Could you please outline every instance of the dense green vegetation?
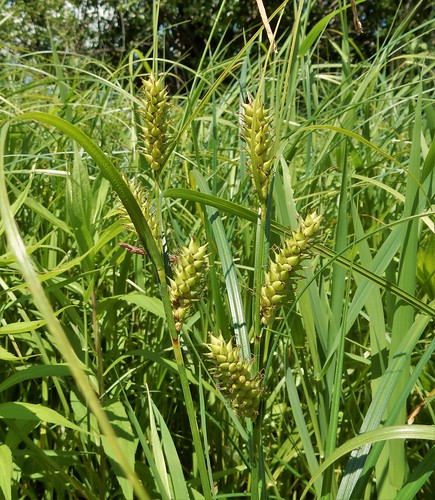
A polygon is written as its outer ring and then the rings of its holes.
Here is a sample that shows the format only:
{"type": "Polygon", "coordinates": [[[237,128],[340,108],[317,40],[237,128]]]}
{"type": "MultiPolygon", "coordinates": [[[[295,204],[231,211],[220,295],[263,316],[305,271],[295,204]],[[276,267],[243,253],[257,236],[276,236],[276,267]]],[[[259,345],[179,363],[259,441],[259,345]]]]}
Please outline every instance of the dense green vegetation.
{"type": "Polygon", "coordinates": [[[1,50],[0,87],[0,493],[5,498],[278,498],[402,499],[435,497],[434,327],[435,305],[434,219],[435,111],[433,105],[434,59],[427,46],[435,21],[418,17],[420,4],[396,17],[374,55],[364,58],[348,24],[348,10],[340,7],[312,26],[310,5],[286,3],[274,16],[272,28],[289,16],[294,20],[277,40],[276,54],[260,29],[240,45],[210,43],[225,24],[225,4],[215,16],[203,57],[194,67],[164,57],[155,8],[153,43],[146,54],[132,49],[117,67],[94,57],[59,51],[54,40],[49,53],[1,50]],[[340,36],[328,39],[327,22],[334,23],[340,36]],[[178,83],[183,74],[183,84],[165,89],[158,78],[178,83]],[[228,373],[238,373],[235,386],[228,385],[228,373]]]}

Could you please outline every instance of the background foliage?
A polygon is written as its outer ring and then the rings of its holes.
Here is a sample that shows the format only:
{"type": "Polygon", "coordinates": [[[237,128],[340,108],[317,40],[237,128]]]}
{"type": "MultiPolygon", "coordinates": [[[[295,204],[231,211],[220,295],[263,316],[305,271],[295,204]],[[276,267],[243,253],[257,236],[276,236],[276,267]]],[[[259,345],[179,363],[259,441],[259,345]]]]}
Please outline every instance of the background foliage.
{"type": "MultiPolygon", "coordinates": [[[[83,54],[100,59],[117,66],[132,49],[138,49],[145,54],[151,50],[153,42],[153,1],[101,0],[48,0],[44,2],[37,0],[4,0],[4,19],[2,23],[3,55],[24,51],[33,52],[51,50],[53,37],[58,50],[83,54]]],[[[163,56],[172,61],[181,61],[191,68],[197,68],[204,55],[207,59],[220,48],[231,45],[230,53],[234,54],[243,48],[245,41],[262,25],[255,0],[228,0],[224,2],[203,0],[188,2],[177,0],[160,0],[159,5],[159,43],[163,56]],[[209,49],[203,54],[208,41],[209,49]]],[[[434,2],[420,2],[414,12],[415,2],[410,1],[367,0],[361,5],[359,11],[365,32],[356,38],[352,58],[359,60],[372,56],[382,44],[394,25],[400,24],[413,10],[412,19],[408,25],[409,30],[435,16],[434,2]]],[[[330,21],[324,36],[317,46],[314,56],[319,61],[339,61],[339,57],[331,42],[339,43],[342,28],[338,17],[334,16],[330,21]]],[[[308,30],[338,7],[340,3],[318,0],[308,2],[306,7],[310,14],[306,20],[308,30]]],[[[284,9],[277,31],[277,37],[287,37],[295,20],[293,9],[284,9]]],[[[420,37],[420,42],[425,43],[428,49],[434,41],[433,32],[429,31],[420,37]]],[[[283,3],[277,0],[267,1],[267,11],[270,16],[283,3]]],[[[348,9],[349,27],[353,30],[351,9],[348,9]]]]}

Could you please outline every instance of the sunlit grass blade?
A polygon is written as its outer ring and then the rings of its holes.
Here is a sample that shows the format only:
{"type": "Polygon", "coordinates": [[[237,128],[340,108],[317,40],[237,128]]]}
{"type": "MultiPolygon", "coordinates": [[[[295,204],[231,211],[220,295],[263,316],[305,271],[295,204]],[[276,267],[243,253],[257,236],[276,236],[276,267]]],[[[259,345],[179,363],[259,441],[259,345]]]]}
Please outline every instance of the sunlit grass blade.
{"type": "Polygon", "coordinates": [[[2,467],[0,471],[0,490],[5,500],[12,500],[12,464],[13,466],[12,457],[12,453],[10,449],[5,443],[0,446],[0,462],[2,463],[2,467]]]}
{"type": "Polygon", "coordinates": [[[181,462],[171,436],[170,432],[159,411],[154,404],[153,410],[155,417],[160,429],[161,437],[161,444],[163,447],[165,457],[168,467],[168,477],[171,482],[171,498],[180,499],[189,498],[188,487],[185,480],[181,462]]]}
{"type": "Polygon", "coordinates": [[[163,448],[163,444],[160,439],[158,431],[154,408],[149,391],[147,391],[148,401],[150,412],[150,447],[152,452],[153,460],[160,484],[165,488],[160,492],[163,498],[171,498],[174,493],[170,487],[170,477],[169,477],[165,460],[163,448]]]}
{"type": "MultiPolygon", "coordinates": [[[[294,377],[290,369],[288,369],[286,375],[286,386],[290,403],[292,407],[296,427],[298,431],[301,441],[303,450],[307,460],[311,475],[314,475],[315,471],[317,471],[319,466],[318,462],[307,427],[301,407],[300,399],[298,395],[294,377]]],[[[319,497],[321,490],[321,481],[320,477],[314,483],[316,494],[319,497]]]]}
{"type": "MultiPolygon", "coordinates": [[[[216,244],[218,249],[228,294],[229,304],[233,322],[234,333],[236,337],[237,344],[241,346],[241,352],[245,360],[250,361],[251,357],[248,335],[239,285],[235,271],[234,264],[229,245],[218,213],[213,209],[207,207],[207,213],[215,239],[216,244]]],[[[209,195],[208,188],[200,173],[195,171],[194,174],[196,182],[200,191],[209,195]]]]}
{"type": "MultiPolygon", "coordinates": [[[[117,431],[117,441],[132,469],[135,469],[135,457],[137,446],[137,440],[132,431],[132,427],[127,417],[126,411],[121,402],[114,400],[103,408],[109,417],[111,424],[117,431]]],[[[133,500],[133,485],[125,476],[122,469],[119,464],[117,454],[112,449],[108,440],[103,435],[102,441],[104,449],[108,457],[112,462],[114,471],[123,493],[124,498],[133,500]]]]}
{"type": "MultiPolygon", "coordinates": [[[[411,151],[409,165],[409,174],[407,174],[405,200],[403,213],[405,217],[415,215],[422,205],[422,192],[420,195],[419,189],[421,171],[420,167],[421,147],[420,143],[421,131],[421,103],[422,97],[420,92],[415,111],[415,119],[413,127],[411,151]]],[[[400,257],[398,269],[398,286],[411,295],[415,295],[417,282],[415,270],[417,266],[418,234],[418,220],[412,220],[399,227],[401,235],[400,257]]],[[[394,497],[406,480],[408,464],[405,449],[402,442],[391,442],[388,447],[389,451],[388,472],[384,470],[380,471],[382,482],[379,478],[378,492],[381,498],[394,497]]],[[[415,310],[398,299],[392,324],[391,345],[389,355],[390,361],[398,354],[397,349],[399,345],[408,333],[409,328],[413,323],[415,315],[415,310]]],[[[397,383],[388,406],[388,414],[395,410],[398,418],[395,423],[402,424],[406,418],[406,405],[402,404],[400,412],[397,412],[397,399],[401,394],[407,382],[411,361],[408,357],[408,366],[405,365],[401,376],[397,383]]]]}

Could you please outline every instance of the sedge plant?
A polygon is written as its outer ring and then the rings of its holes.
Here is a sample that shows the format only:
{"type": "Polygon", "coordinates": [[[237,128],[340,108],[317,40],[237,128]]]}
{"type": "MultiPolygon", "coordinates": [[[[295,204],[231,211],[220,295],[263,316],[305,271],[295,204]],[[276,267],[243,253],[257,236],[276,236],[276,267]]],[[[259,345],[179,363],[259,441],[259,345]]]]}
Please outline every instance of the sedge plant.
{"type": "MultiPolygon", "coordinates": [[[[96,498],[319,498],[429,498],[433,497],[434,383],[433,162],[434,157],[432,91],[433,60],[422,39],[434,28],[431,18],[418,26],[413,24],[414,9],[391,26],[390,33],[369,59],[362,59],[343,4],[309,28],[311,4],[286,2],[270,16],[270,27],[276,31],[276,54],[260,29],[247,38],[240,53],[208,40],[199,68],[189,69],[186,61],[171,62],[159,57],[157,1],[154,44],[149,53],[131,52],[118,69],[74,54],[35,54],[2,63],[0,158],[0,373],[0,431],[1,493],[7,498],[29,497],[96,498]],[[280,37],[284,10],[293,8],[294,24],[280,37]],[[332,19],[341,25],[340,44],[326,31],[332,19]],[[326,39],[332,60],[320,58],[326,39]],[[185,75],[185,86],[177,88],[178,74],[185,75]]],[[[214,26],[225,13],[224,1],[214,26]]]]}

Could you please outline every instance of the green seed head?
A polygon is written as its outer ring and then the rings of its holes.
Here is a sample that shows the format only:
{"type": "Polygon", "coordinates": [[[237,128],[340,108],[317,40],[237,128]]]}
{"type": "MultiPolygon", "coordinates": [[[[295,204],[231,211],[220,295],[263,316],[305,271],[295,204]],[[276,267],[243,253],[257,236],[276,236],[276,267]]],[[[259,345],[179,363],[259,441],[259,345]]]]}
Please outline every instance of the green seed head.
{"type": "Polygon", "coordinates": [[[260,402],[262,390],[261,385],[261,378],[259,374],[251,376],[251,363],[243,361],[239,358],[240,347],[232,347],[231,339],[227,344],[222,336],[216,337],[210,334],[210,343],[205,345],[210,352],[204,354],[213,361],[214,365],[213,371],[215,376],[219,381],[219,388],[229,399],[233,408],[238,415],[255,420],[260,402]]]}
{"type": "Polygon", "coordinates": [[[167,160],[168,156],[168,145],[170,140],[170,136],[168,131],[169,115],[170,106],[168,100],[167,91],[164,85],[162,78],[157,79],[151,74],[147,80],[143,80],[143,85],[142,90],[144,95],[143,102],[143,107],[139,110],[143,118],[142,136],[144,143],[142,154],[155,172],[160,172],[167,160]]]}
{"type": "Polygon", "coordinates": [[[259,200],[261,204],[266,202],[268,195],[271,178],[271,173],[273,162],[273,144],[271,128],[271,118],[268,110],[264,109],[264,105],[258,97],[246,104],[242,104],[244,110],[243,119],[243,137],[246,143],[246,150],[249,158],[248,165],[259,200]]]}
{"type": "Polygon", "coordinates": [[[265,274],[265,282],[261,289],[260,296],[261,319],[263,324],[267,326],[274,320],[277,307],[286,303],[291,291],[291,282],[294,272],[298,267],[302,259],[308,255],[307,251],[312,243],[319,229],[322,216],[318,215],[314,212],[307,216],[305,220],[300,221],[297,231],[293,231],[290,237],[286,239],[282,248],[274,252],[269,264],[269,269],[265,274]]]}
{"type": "MultiPolygon", "coordinates": [[[[143,214],[149,226],[156,243],[159,243],[160,239],[160,235],[158,223],[154,213],[154,209],[149,196],[137,181],[133,180],[128,180],[124,175],[124,180],[128,185],[139,206],[141,207],[143,214]]],[[[137,235],[137,233],[128,213],[123,204],[118,199],[113,214],[118,216],[127,231],[131,232],[137,235]]]]}
{"type": "Polygon", "coordinates": [[[192,303],[198,299],[202,290],[203,278],[208,265],[208,260],[206,252],[207,245],[201,246],[193,239],[191,239],[188,247],[183,247],[180,254],[173,266],[173,279],[169,279],[169,292],[175,321],[177,330],[181,330],[184,319],[188,317],[192,303]]]}

